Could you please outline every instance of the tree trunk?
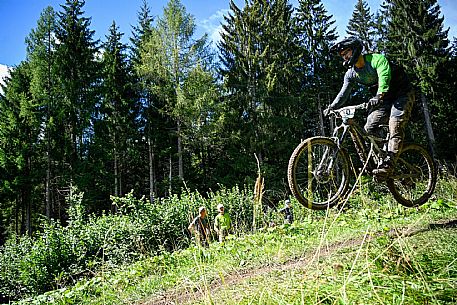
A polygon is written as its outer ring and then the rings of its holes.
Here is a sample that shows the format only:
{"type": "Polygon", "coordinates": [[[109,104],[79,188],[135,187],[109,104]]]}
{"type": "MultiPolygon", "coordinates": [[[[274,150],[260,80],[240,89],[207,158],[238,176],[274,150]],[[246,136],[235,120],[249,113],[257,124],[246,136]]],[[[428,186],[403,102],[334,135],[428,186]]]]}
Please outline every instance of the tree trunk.
{"type": "Polygon", "coordinates": [[[318,93],[318,106],[319,118],[320,132],[321,136],[325,136],[324,125],[324,120],[323,115],[322,108],[320,100],[320,93],[318,93]]]}
{"type": "Polygon", "coordinates": [[[181,123],[179,119],[178,120],[177,124],[178,142],[178,171],[179,177],[181,181],[184,181],[183,164],[182,146],[181,131],[181,123]]]}
{"type": "MultiPolygon", "coordinates": [[[[114,169],[113,167],[114,173],[114,188],[115,186],[114,192],[114,196],[119,197],[119,180],[118,163],[118,159],[116,145],[115,143],[114,148],[114,169]]],[[[116,213],[117,211],[117,205],[113,204],[112,207],[112,213],[116,213]]]]}
{"type": "Polygon", "coordinates": [[[428,140],[429,148],[433,158],[435,158],[435,139],[431,121],[430,116],[427,100],[424,94],[422,92],[421,95],[421,99],[423,111],[425,122],[428,138],[428,140]]]}
{"type": "Polygon", "coordinates": [[[114,173],[114,184],[115,188],[114,190],[114,194],[117,198],[119,195],[119,180],[118,165],[118,161],[117,150],[115,146],[114,149],[114,169],[113,167],[114,173]]]}
{"type": "Polygon", "coordinates": [[[27,235],[30,236],[32,235],[32,225],[31,221],[32,217],[31,215],[32,211],[31,206],[31,193],[32,187],[30,179],[31,175],[32,162],[31,157],[28,153],[26,156],[26,164],[25,171],[24,175],[25,175],[26,182],[23,186],[23,193],[22,198],[24,206],[25,212],[25,223],[27,235]]]}
{"type": "Polygon", "coordinates": [[[148,139],[148,146],[149,166],[149,192],[150,202],[153,203],[155,198],[155,193],[154,191],[155,183],[154,158],[154,153],[151,136],[149,132],[148,139]]]}
{"type": "Polygon", "coordinates": [[[46,216],[49,221],[51,218],[51,194],[50,190],[51,170],[50,150],[49,139],[49,135],[48,137],[47,149],[46,156],[47,161],[46,159],[47,164],[46,171],[45,192],[45,202],[46,208],[45,206],[46,216]]]}
{"type": "Polygon", "coordinates": [[[169,192],[168,196],[171,196],[172,190],[172,156],[170,151],[169,162],[169,178],[168,176],[169,182],[169,192]]]}

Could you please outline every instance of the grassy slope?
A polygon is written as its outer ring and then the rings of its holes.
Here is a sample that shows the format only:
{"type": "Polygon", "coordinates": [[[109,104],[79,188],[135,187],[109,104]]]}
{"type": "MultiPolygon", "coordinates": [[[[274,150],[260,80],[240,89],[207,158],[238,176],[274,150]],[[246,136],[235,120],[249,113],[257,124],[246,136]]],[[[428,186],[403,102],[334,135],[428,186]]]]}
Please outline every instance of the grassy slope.
{"type": "Polygon", "coordinates": [[[457,304],[457,229],[453,227],[457,219],[457,181],[440,181],[437,188],[436,197],[423,207],[406,209],[399,205],[383,190],[369,184],[359,189],[349,202],[350,208],[342,212],[336,209],[325,212],[311,211],[296,205],[294,210],[298,220],[293,225],[262,229],[254,234],[244,235],[229,240],[223,245],[214,242],[209,249],[191,248],[171,254],[167,253],[138,262],[121,270],[113,270],[107,265],[106,270],[89,281],[82,282],[71,289],[53,291],[32,300],[25,300],[28,304],[262,304],[457,304]]]}

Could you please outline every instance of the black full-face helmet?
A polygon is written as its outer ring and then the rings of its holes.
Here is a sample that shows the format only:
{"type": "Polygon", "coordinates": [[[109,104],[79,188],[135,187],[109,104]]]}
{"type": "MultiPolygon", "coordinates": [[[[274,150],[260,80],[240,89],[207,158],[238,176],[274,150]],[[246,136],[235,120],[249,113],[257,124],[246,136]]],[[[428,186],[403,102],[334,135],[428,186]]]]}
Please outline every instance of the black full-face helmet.
{"type": "Polygon", "coordinates": [[[354,65],[357,61],[363,50],[363,46],[362,42],[358,39],[354,37],[347,37],[342,40],[334,44],[330,49],[331,52],[334,52],[339,53],[344,50],[348,49],[352,49],[352,54],[351,58],[343,62],[343,66],[348,69],[354,66],[354,65]]]}

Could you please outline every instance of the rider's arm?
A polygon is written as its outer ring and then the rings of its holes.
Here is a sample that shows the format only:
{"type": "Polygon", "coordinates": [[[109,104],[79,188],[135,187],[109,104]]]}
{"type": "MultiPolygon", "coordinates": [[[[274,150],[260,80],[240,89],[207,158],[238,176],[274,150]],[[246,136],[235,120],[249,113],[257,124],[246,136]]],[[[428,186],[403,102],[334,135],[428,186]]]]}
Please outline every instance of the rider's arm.
{"type": "Polygon", "coordinates": [[[378,79],[378,89],[377,94],[383,94],[389,91],[389,87],[391,78],[391,69],[389,64],[388,61],[384,55],[378,54],[372,54],[372,59],[371,64],[373,68],[377,71],[378,79]]]}
{"type": "Polygon", "coordinates": [[[347,100],[353,87],[353,80],[352,82],[353,77],[352,75],[353,71],[354,70],[350,69],[345,73],[343,85],[340,91],[333,101],[330,105],[329,108],[336,108],[345,103],[347,100]]]}

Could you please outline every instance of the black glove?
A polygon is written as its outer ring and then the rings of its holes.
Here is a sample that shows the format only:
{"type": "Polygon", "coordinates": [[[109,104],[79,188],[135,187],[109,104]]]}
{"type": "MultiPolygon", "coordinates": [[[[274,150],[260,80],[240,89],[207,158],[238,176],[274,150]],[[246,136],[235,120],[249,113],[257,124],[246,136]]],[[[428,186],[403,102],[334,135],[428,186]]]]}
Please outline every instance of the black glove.
{"type": "Polygon", "coordinates": [[[372,111],[380,107],[380,106],[383,102],[383,95],[378,93],[378,94],[369,100],[366,104],[367,107],[366,108],[370,111],[372,111]]]}
{"type": "Polygon", "coordinates": [[[323,110],[323,114],[326,118],[328,116],[333,109],[333,108],[331,105],[329,106],[325,109],[323,110]]]}

